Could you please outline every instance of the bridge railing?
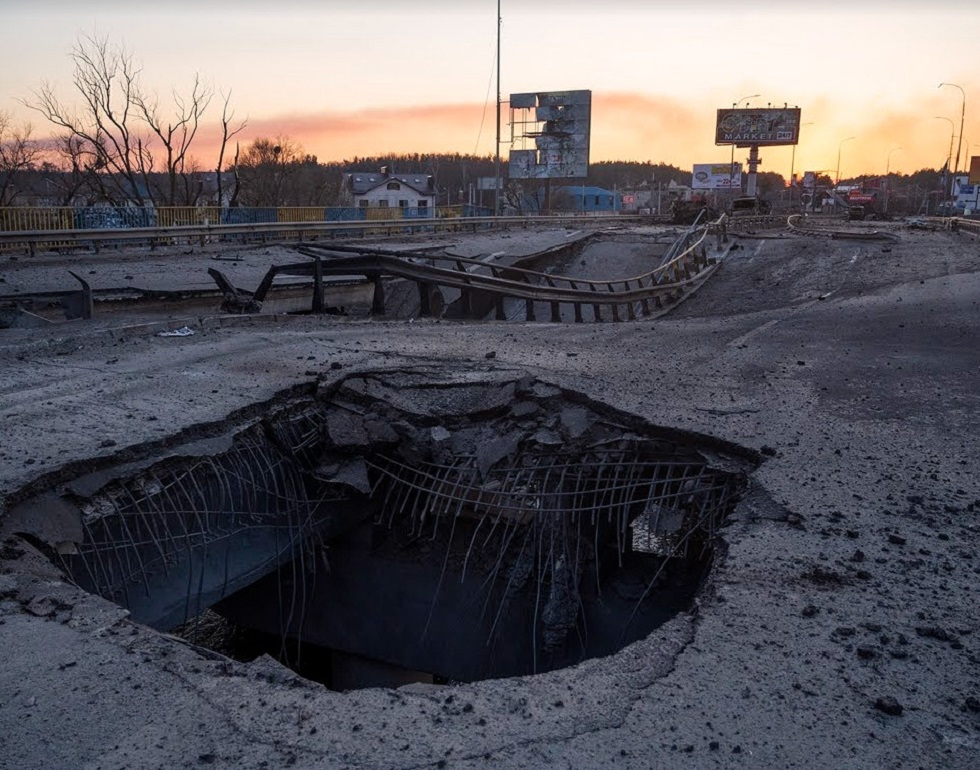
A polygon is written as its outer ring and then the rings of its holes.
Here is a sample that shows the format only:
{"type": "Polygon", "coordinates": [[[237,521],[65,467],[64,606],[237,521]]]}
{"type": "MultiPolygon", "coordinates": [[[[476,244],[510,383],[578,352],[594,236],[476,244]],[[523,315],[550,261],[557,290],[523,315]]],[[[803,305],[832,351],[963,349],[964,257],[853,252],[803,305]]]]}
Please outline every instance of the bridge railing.
{"type": "MultiPolygon", "coordinates": [[[[583,219],[574,215],[541,217],[531,216],[508,217],[474,216],[480,210],[470,206],[455,206],[431,210],[427,208],[258,208],[177,207],[169,208],[104,207],[45,209],[19,208],[0,208],[0,251],[25,251],[32,254],[38,251],[90,247],[98,251],[105,245],[144,243],[154,246],[167,243],[210,242],[229,239],[254,240],[283,239],[308,240],[418,232],[473,230],[501,227],[526,226],[545,219],[551,224],[569,220],[581,226],[583,219]]],[[[588,218],[590,225],[600,225],[609,220],[655,221],[649,216],[613,214],[607,217],[588,218]]]]}

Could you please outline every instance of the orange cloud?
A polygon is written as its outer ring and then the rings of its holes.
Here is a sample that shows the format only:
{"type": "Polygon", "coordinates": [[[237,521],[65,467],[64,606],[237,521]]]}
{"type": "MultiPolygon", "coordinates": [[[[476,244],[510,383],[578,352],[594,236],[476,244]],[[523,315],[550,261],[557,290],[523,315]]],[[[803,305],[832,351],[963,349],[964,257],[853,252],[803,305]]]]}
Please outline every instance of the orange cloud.
{"type": "MultiPolygon", "coordinates": [[[[842,177],[884,173],[885,167],[906,173],[922,168],[938,168],[949,151],[950,125],[931,116],[943,114],[949,105],[935,96],[894,109],[845,107],[825,96],[803,106],[801,141],[794,153],[790,147],[764,148],[762,170],[789,175],[791,162],[795,171],[834,169],[840,152],[842,177]],[[854,139],[841,146],[842,140],[853,135],[854,139]]],[[[275,116],[252,119],[237,139],[243,147],[260,137],[287,136],[324,162],[393,153],[459,152],[492,155],[494,128],[494,106],[471,103],[411,106],[275,116]]],[[[593,161],[620,159],[672,163],[685,169],[695,162],[727,160],[729,148],[714,146],[714,118],[717,105],[634,93],[600,92],[593,94],[591,157],[593,161]]],[[[220,138],[215,126],[205,126],[199,134],[194,153],[206,168],[213,163],[220,138]]],[[[980,150],[980,128],[976,129],[976,147],[980,150]]],[[[502,127],[505,142],[509,136],[509,127],[502,127]]],[[[736,158],[744,158],[746,151],[736,150],[736,158]]],[[[966,123],[965,136],[970,136],[970,123],[966,123]]],[[[964,140],[962,157],[968,153],[964,140]]],[[[504,121],[509,114],[504,104],[504,121]]]]}
{"type": "MultiPolygon", "coordinates": [[[[358,156],[400,153],[450,152],[492,154],[495,110],[493,105],[467,104],[443,104],[302,115],[287,115],[249,120],[247,129],[235,138],[244,146],[259,137],[288,136],[322,160],[340,160],[358,156]]],[[[657,160],[689,156],[696,144],[713,141],[713,112],[693,110],[676,101],[629,93],[606,93],[594,95],[591,156],[593,160],[633,159],[657,160]]],[[[215,127],[202,127],[195,150],[199,158],[216,157],[220,136],[215,127]]],[[[504,143],[509,139],[509,126],[501,127],[504,143]]],[[[508,120],[508,109],[504,104],[503,119],[508,120]]]]}

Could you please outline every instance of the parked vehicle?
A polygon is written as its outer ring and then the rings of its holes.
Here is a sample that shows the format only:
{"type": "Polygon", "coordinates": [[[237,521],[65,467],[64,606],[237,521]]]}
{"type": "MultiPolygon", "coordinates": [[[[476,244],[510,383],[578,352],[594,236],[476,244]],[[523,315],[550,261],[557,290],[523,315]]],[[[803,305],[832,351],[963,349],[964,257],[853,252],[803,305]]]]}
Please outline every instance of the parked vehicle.
{"type": "Polygon", "coordinates": [[[772,205],[768,200],[754,196],[745,196],[732,199],[730,211],[730,215],[734,217],[741,216],[762,216],[770,214],[772,210],[772,205]]]}

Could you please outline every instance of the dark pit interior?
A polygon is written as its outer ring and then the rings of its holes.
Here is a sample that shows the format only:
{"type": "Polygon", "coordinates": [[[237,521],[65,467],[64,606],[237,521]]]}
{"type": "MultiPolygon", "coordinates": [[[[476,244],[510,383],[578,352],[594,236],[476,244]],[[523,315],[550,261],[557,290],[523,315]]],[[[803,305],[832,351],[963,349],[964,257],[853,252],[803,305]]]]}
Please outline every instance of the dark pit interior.
{"type": "Polygon", "coordinates": [[[134,619],[234,656],[274,655],[304,675],[340,689],[421,681],[469,681],[542,672],[613,653],[689,607],[712,563],[715,537],[744,489],[753,460],[738,448],[704,437],[660,429],[573,392],[515,373],[453,375],[401,371],[356,375],[320,392],[282,403],[257,420],[155,457],[78,477],[57,489],[59,504],[76,509],[82,526],[77,542],[59,547],[64,568],[78,584],[128,608],[134,619]]]}

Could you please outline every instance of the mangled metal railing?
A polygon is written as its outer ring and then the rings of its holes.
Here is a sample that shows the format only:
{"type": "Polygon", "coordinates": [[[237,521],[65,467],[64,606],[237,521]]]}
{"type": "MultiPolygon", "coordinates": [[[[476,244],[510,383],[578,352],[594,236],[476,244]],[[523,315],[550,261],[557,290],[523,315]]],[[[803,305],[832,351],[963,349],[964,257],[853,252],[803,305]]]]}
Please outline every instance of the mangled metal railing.
{"type": "Polygon", "coordinates": [[[323,283],[325,277],[363,275],[375,285],[372,312],[385,314],[384,277],[411,280],[418,285],[420,316],[431,316],[430,295],[433,286],[460,290],[463,308],[473,307],[472,297],[476,292],[492,298],[490,306],[497,320],[506,320],[504,299],[524,300],[526,321],[537,321],[535,303],[546,303],[550,309],[550,322],[562,322],[561,305],[571,305],[576,323],[584,322],[583,306],[591,306],[594,320],[601,323],[605,306],[614,322],[622,321],[621,307],[630,321],[659,312],[709,276],[718,263],[708,255],[707,241],[717,222],[688,229],[669,258],[652,270],[637,276],[613,280],[571,278],[518,267],[494,265],[484,260],[364,247],[298,247],[298,251],[313,259],[308,262],[274,265],[254,292],[239,289],[224,275],[213,268],[208,270],[226,296],[262,304],[277,275],[306,276],[313,278],[312,313],[323,310],[323,283]],[[357,256],[337,256],[352,252],[357,256]]]}
{"type": "Polygon", "coordinates": [[[870,230],[858,224],[852,224],[848,226],[842,226],[842,220],[838,218],[818,221],[800,214],[789,216],[787,225],[791,232],[797,235],[830,239],[863,240],[898,240],[897,234],[876,230],[870,230]]]}

